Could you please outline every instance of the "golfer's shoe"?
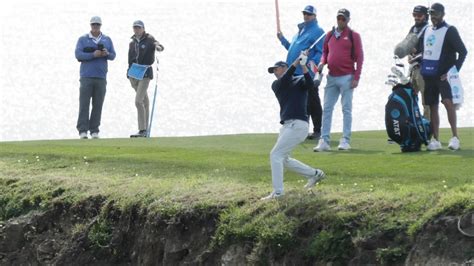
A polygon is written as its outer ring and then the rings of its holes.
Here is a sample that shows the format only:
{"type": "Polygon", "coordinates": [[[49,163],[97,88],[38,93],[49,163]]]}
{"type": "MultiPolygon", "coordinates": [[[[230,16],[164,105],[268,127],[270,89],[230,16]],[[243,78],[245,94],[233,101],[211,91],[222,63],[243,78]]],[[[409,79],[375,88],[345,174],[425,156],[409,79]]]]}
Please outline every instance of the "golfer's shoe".
{"type": "Polygon", "coordinates": [[[80,139],[88,139],[88,137],[87,132],[81,132],[79,133],[80,139]]]}
{"type": "Polygon", "coordinates": [[[264,201],[268,200],[279,199],[283,197],[284,195],[284,193],[278,193],[274,191],[272,192],[267,196],[261,198],[260,200],[264,201]]]}
{"type": "Polygon", "coordinates": [[[456,150],[460,149],[460,142],[458,138],[456,137],[452,137],[449,142],[448,147],[448,148],[452,150],[456,150]]]}
{"type": "Polygon", "coordinates": [[[97,132],[93,132],[95,133],[91,133],[91,138],[94,139],[99,139],[99,133],[97,132]]]}
{"type": "Polygon", "coordinates": [[[317,183],[325,178],[327,178],[326,177],[325,173],[321,170],[320,169],[316,169],[316,172],[314,176],[310,178],[309,179],[307,183],[304,187],[304,188],[309,189],[311,188],[317,183]]]}
{"type": "Polygon", "coordinates": [[[434,139],[432,140],[431,140],[427,147],[427,150],[432,151],[434,151],[442,149],[442,145],[441,144],[438,140],[434,139]]]}
{"type": "Polygon", "coordinates": [[[316,152],[321,152],[330,150],[330,146],[324,139],[320,139],[317,146],[313,148],[313,151],[316,152]]]}
{"type": "Polygon", "coordinates": [[[145,130],[140,130],[138,133],[130,135],[131,138],[136,138],[147,137],[147,131],[145,130]]]}

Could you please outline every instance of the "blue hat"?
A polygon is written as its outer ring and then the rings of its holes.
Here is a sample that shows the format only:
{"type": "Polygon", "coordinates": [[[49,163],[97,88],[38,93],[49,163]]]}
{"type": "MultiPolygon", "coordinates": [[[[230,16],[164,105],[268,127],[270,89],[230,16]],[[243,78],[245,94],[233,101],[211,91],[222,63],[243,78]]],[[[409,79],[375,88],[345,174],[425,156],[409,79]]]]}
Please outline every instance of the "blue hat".
{"type": "Polygon", "coordinates": [[[136,20],[135,22],[134,20],[133,27],[139,27],[144,28],[144,23],[140,20],[136,20]]]}
{"type": "Polygon", "coordinates": [[[271,74],[273,74],[275,69],[279,67],[288,67],[288,64],[286,62],[282,61],[279,61],[275,63],[274,66],[268,68],[268,72],[271,74]]]}
{"type": "Polygon", "coordinates": [[[307,5],[302,12],[305,13],[309,13],[315,15],[316,15],[316,8],[311,5],[307,5]]]}

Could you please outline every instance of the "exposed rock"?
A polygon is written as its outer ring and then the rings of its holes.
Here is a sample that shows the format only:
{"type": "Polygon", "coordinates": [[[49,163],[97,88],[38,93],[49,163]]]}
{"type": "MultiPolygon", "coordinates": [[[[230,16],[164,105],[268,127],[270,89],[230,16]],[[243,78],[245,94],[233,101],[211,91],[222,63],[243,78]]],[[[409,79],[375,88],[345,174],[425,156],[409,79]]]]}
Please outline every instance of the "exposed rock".
{"type": "Polygon", "coordinates": [[[244,247],[243,246],[234,244],[234,245],[229,246],[222,256],[221,259],[222,266],[241,266],[246,265],[246,257],[250,251],[244,247]]]}
{"type": "MultiPolygon", "coordinates": [[[[406,265],[473,265],[474,261],[474,238],[462,234],[458,229],[458,222],[460,217],[450,216],[441,217],[425,225],[416,238],[415,243],[406,260],[406,265]]],[[[464,227],[472,227],[474,223],[469,226],[469,222],[465,221],[464,227]]],[[[470,215],[466,215],[467,219],[471,219],[470,215]]]]}
{"type": "Polygon", "coordinates": [[[25,225],[17,221],[12,221],[3,228],[1,237],[0,248],[0,252],[6,253],[14,251],[19,249],[23,246],[24,242],[24,229],[25,225]]]}
{"type": "MultiPolygon", "coordinates": [[[[72,206],[57,204],[50,210],[42,212],[35,212],[0,223],[0,265],[175,265],[219,265],[234,266],[259,264],[274,265],[329,265],[333,263],[306,256],[303,250],[321,226],[317,224],[310,226],[306,225],[303,231],[299,230],[295,235],[297,245],[291,250],[283,252],[249,241],[235,242],[225,246],[211,248],[212,238],[215,234],[220,210],[194,211],[179,214],[173,217],[165,217],[150,214],[138,208],[131,208],[126,211],[117,210],[110,201],[105,207],[103,198],[96,197],[72,206]],[[103,208],[109,210],[104,213],[103,208]]],[[[457,217],[441,217],[427,224],[418,235],[414,244],[406,235],[404,229],[382,232],[369,238],[355,241],[350,257],[342,264],[351,265],[399,264],[396,260],[388,261],[380,261],[380,250],[387,250],[389,255],[409,265],[431,265],[468,264],[474,254],[474,245],[473,238],[462,235],[457,228],[457,217]],[[413,247],[407,257],[407,251],[409,247],[413,247]]],[[[470,231],[469,224],[464,220],[463,227],[470,231]]]]}

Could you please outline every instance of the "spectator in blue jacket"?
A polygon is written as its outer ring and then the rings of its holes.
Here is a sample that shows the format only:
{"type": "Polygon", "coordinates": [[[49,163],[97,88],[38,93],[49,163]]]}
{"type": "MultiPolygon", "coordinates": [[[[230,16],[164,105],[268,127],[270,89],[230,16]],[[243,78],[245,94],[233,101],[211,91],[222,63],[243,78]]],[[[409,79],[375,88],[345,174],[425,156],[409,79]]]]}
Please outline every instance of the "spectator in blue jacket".
{"type": "Polygon", "coordinates": [[[94,15],[90,21],[91,31],[80,37],[77,42],[75,52],[76,59],[81,63],[80,68],[80,85],[79,112],[77,124],[77,129],[81,139],[88,139],[87,131],[89,131],[92,138],[99,138],[99,128],[101,120],[101,116],[102,108],[106,92],[106,77],[108,69],[108,60],[114,60],[116,55],[111,38],[101,32],[101,28],[102,22],[100,17],[94,15]],[[92,99],[92,109],[89,117],[89,108],[92,99]]]}
{"type": "MultiPolygon", "coordinates": [[[[298,32],[292,39],[291,43],[285,38],[282,32],[278,32],[277,36],[281,43],[288,51],[286,62],[290,65],[299,56],[301,52],[307,50],[319,39],[318,43],[311,49],[307,51],[308,57],[308,61],[307,65],[309,69],[309,73],[313,78],[322,54],[324,38],[319,38],[325,34],[323,29],[319,27],[316,17],[316,8],[310,5],[307,5],[302,12],[304,21],[298,25],[298,32]]],[[[322,115],[322,109],[319,94],[319,85],[309,90],[309,94],[307,106],[308,112],[313,123],[313,133],[308,136],[309,139],[318,139],[320,135],[322,115]]],[[[303,73],[301,66],[298,66],[294,74],[297,75],[302,75],[303,73]]]]}

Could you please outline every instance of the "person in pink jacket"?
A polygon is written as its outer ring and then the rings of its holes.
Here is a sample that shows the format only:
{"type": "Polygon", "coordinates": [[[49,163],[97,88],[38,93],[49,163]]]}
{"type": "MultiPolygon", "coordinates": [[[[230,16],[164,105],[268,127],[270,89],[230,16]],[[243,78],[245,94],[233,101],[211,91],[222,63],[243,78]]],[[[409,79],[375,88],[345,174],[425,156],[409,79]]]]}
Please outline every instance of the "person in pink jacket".
{"type": "Polygon", "coordinates": [[[364,58],[360,34],[347,27],[350,20],[350,12],[346,9],[340,9],[337,14],[337,26],[327,33],[324,41],[323,50],[323,54],[318,68],[321,72],[325,64],[328,68],[327,83],[325,89],[321,136],[318,145],[312,150],[320,152],[330,150],[330,135],[333,109],[340,95],[343,115],[343,136],[340,140],[338,147],[339,150],[347,150],[351,149],[350,143],[351,139],[352,113],[352,101],[354,89],[358,86],[364,58]]]}

